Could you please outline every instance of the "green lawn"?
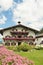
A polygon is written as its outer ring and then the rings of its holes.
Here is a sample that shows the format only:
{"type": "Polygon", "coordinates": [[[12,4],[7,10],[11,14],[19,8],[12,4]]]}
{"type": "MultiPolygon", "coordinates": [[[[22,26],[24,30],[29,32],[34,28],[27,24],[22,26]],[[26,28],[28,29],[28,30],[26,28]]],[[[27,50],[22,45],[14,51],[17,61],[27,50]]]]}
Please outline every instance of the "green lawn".
{"type": "Polygon", "coordinates": [[[35,65],[43,65],[43,50],[34,50],[30,52],[16,52],[16,53],[21,55],[22,56],[27,57],[29,59],[34,61],[35,63],[35,65]]]}

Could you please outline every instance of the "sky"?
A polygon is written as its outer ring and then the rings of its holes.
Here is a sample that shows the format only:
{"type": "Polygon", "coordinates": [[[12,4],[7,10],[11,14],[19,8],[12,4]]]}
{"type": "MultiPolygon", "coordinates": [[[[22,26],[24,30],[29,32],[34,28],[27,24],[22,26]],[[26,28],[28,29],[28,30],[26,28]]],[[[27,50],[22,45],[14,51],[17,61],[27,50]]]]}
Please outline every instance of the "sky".
{"type": "Polygon", "coordinates": [[[39,30],[43,27],[43,0],[0,0],[0,29],[1,29],[5,28],[10,27],[18,24],[16,23],[19,21],[21,21],[21,25],[22,24],[26,26],[34,29],[39,30]]]}

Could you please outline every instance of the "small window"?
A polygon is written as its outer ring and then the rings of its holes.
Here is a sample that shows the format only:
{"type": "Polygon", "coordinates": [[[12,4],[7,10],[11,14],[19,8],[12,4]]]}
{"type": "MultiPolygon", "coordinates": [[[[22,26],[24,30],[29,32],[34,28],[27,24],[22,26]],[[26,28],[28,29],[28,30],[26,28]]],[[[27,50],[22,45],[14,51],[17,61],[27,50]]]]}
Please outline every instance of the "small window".
{"type": "Polygon", "coordinates": [[[21,36],[18,36],[18,38],[21,38],[21,36]]]}
{"type": "Polygon", "coordinates": [[[6,38],[10,38],[10,36],[8,35],[6,36],[4,37],[6,38]]]}
{"type": "Polygon", "coordinates": [[[17,32],[17,29],[16,30],[17,32]]]}
{"type": "Polygon", "coordinates": [[[29,38],[33,38],[33,36],[29,36],[29,38]]]}
{"type": "Polygon", "coordinates": [[[33,45],[33,42],[30,42],[29,45],[33,45]]]}
{"type": "Polygon", "coordinates": [[[43,44],[43,42],[42,40],[40,44],[43,44]]]}
{"type": "Polygon", "coordinates": [[[10,46],[10,43],[5,43],[5,45],[10,46]]]}

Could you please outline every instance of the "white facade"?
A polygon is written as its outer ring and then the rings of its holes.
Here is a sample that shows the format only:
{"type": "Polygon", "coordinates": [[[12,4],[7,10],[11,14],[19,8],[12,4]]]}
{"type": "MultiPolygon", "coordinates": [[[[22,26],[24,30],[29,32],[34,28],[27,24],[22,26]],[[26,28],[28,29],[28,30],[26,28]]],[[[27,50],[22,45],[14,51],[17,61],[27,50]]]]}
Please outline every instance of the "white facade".
{"type": "Polygon", "coordinates": [[[30,30],[28,30],[29,32],[28,36],[33,36],[35,39],[35,32],[30,30]]]}
{"type": "Polygon", "coordinates": [[[38,34],[37,36],[36,34],[36,39],[35,40],[36,44],[41,44],[43,40],[43,34],[38,34]]]}
{"type": "Polygon", "coordinates": [[[4,37],[8,35],[11,36],[10,31],[12,30],[6,30],[3,32],[3,37],[6,38],[4,37]]]}
{"type": "MultiPolygon", "coordinates": [[[[25,27],[27,26],[19,25],[21,26],[17,25],[19,26],[14,27],[16,26],[10,28],[4,29],[4,32],[2,29],[3,33],[3,38],[5,38],[7,36],[11,36],[12,38],[11,32],[13,28],[15,32],[16,31],[23,32],[21,31],[25,32],[29,32],[28,33],[27,35],[26,33],[27,37],[29,39],[28,37],[31,36],[33,37],[32,42],[33,44],[33,41],[35,45],[35,41],[38,43],[39,43],[37,40],[37,38],[34,42],[34,40],[36,36],[36,32],[38,31],[25,27]]],[[[15,42],[17,46],[18,45],[18,41],[14,40],[14,44],[15,42]]],[[[8,42],[10,42],[10,47],[11,45],[11,40],[8,41],[7,39],[8,42]]],[[[28,43],[32,41],[30,40],[32,39],[28,40],[28,42],[28,43]]],[[[27,40],[21,40],[23,41],[21,42],[26,41],[27,43],[27,40]]],[[[25,37],[23,38],[25,39],[25,37]]],[[[6,40],[4,41],[6,42],[6,40]]],[[[21,36],[22,36],[22,35],[21,34],[21,36]]]]}
{"type": "Polygon", "coordinates": [[[43,37],[40,38],[38,38],[35,40],[36,44],[40,44],[43,40],[42,41],[43,37]]]}
{"type": "MultiPolygon", "coordinates": [[[[10,33],[12,29],[8,30],[5,30],[3,33],[3,37],[7,36],[7,35],[11,36],[11,33],[10,33]]],[[[26,30],[29,32],[28,35],[29,36],[33,36],[35,39],[35,32],[30,30],[26,30]]],[[[21,27],[19,27],[15,29],[19,29],[17,30],[20,31],[23,29],[25,30],[25,29],[21,27]]]]}

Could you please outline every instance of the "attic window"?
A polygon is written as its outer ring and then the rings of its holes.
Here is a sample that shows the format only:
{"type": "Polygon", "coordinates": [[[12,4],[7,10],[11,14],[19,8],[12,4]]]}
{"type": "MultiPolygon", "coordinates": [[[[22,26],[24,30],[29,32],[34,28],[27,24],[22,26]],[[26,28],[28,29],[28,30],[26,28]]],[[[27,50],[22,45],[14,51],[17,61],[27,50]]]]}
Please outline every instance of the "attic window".
{"type": "Polygon", "coordinates": [[[8,35],[6,36],[4,37],[6,38],[10,38],[10,36],[8,35]]]}

